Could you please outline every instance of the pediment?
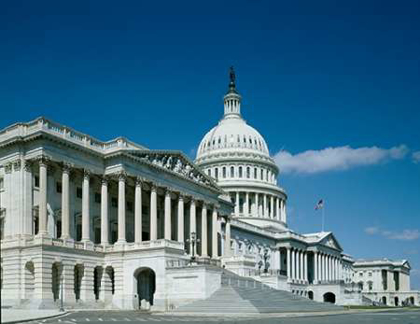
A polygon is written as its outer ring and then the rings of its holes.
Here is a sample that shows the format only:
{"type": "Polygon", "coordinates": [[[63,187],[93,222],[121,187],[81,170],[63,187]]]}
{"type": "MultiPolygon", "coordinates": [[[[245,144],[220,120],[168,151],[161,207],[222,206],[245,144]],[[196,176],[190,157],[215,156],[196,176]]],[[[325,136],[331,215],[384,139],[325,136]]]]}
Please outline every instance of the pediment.
{"type": "Polygon", "coordinates": [[[331,248],[334,249],[342,251],[342,249],[340,245],[336,239],[333,234],[329,234],[329,235],[322,239],[320,243],[321,244],[331,248]]]}
{"type": "Polygon", "coordinates": [[[188,159],[182,152],[170,151],[158,151],[147,150],[143,151],[133,151],[129,153],[143,161],[151,164],[157,167],[162,168],[199,184],[204,185],[220,192],[222,191],[209,176],[208,176],[199,168],[188,159]]]}

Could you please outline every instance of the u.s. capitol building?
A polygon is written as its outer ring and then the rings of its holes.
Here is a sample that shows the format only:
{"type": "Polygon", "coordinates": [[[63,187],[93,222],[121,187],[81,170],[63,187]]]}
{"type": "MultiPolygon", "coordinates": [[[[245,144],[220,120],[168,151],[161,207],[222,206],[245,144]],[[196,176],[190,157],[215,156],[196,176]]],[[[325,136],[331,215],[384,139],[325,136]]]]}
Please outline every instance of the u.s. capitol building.
{"type": "Polygon", "coordinates": [[[264,138],[241,117],[241,97],[236,88],[234,74],[231,70],[229,87],[224,99],[224,115],[220,122],[205,135],[198,148],[195,163],[179,151],[152,150],[121,137],[105,142],[44,118],[12,125],[0,131],[1,306],[24,308],[55,308],[62,299],[67,308],[88,308],[145,309],[175,311],[201,301],[205,303],[224,289],[248,289],[249,294],[275,291],[303,303],[306,299],[314,307],[330,303],[342,305],[364,304],[419,305],[419,291],[410,291],[410,266],[408,261],[374,260],[355,260],[344,252],[333,232],[298,234],[287,226],[287,192],[278,185],[279,169],[271,158],[264,138]]]}

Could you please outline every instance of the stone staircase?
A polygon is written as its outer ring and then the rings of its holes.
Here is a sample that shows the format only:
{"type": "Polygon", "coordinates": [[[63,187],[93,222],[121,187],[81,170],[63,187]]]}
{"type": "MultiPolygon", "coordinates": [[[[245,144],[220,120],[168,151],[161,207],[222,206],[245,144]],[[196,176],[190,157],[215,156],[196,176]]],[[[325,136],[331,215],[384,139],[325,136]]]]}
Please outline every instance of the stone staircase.
{"type": "Polygon", "coordinates": [[[179,307],[173,312],[178,313],[213,313],[222,314],[226,313],[247,314],[271,313],[294,312],[311,312],[334,311],[343,310],[342,307],[326,303],[319,303],[300,296],[295,295],[289,292],[274,289],[258,281],[251,278],[241,277],[225,270],[222,276],[222,286],[213,294],[208,299],[196,301],[179,307]]]}

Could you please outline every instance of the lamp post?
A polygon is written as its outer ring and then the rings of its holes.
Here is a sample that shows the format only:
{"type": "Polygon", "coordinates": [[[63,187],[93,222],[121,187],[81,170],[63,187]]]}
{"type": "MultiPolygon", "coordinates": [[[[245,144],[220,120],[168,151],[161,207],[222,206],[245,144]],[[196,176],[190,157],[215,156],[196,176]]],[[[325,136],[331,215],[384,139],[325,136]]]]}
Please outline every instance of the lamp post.
{"type": "Polygon", "coordinates": [[[195,232],[191,232],[190,237],[190,239],[187,239],[187,243],[188,241],[191,245],[191,263],[195,261],[195,245],[200,242],[200,239],[197,239],[196,234],[195,232]]]}

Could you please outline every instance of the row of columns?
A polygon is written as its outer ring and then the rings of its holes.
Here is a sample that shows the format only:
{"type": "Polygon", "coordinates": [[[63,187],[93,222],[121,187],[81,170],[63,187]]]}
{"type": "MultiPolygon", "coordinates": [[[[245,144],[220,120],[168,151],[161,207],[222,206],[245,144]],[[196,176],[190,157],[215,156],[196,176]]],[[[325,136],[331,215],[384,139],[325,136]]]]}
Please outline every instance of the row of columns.
{"type": "Polygon", "coordinates": [[[287,248],[287,277],[291,280],[301,280],[307,282],[308,280],[308,252],[304,250],[293,248],[287,248]]]}
{"type": "MultiPolygon", "coordinates": [[[[285,200],[273,195],[265,194],[261,193],[247,192],[243,192],[245,196],[244,202],[242,206],[242,215],[246,217],[252,216],[256,216],[274,219],[276,219],[279,221],[286,222],[286,211],[285,200]],[[251,194],[254,198],[250,205],[251,194]]],[[[240,210],[240,200],[241,192],[237,191],[235,194],[235,216],[239,217],[241,213],[240,210]]]]}
{"type": "MultiPolygon", "coordinates": [[[[317,251],[314,251],[313,266],[314,282],[331,281],[340,280],[340,258],[330,254],[317,251]]],[[[288,247],[287,250],[287,277],[291,280],[301,280],[307,282],[308,280],[308,251],[296,248],[288,247]]],[[[279,250],[279,257],[281,261],[281,250],[279,250]]]]}
{"type": "Polygon", "coordinates": [[[340,259],[333,255],[328,254],[321,252],[314,252],[314,280],[318,282],[323,281],[333,281],[340,280],[340,259]]]}
{"type": "MultiPolygon", "coordinates": [[[[39,235],[47,235],[47,163],[44,159],[40,159],[39,164],[40,185],[39,192],[39,235]]],[[[70,208],[69,204],[70,198],[69,182],[70,166],[64,163],[62,171],[62,234],[61,239],[70,239],[70,208]]],[[[118,239],[117,243],[126,243],[126,185],[127,175],[123,172],[118,173],[118,239]]],[[[87,242],[91,242],[90,233],[90,203],[89,199],[90,185],[90,172],[85,170],[83,175],[82,194],[82,241],[87,242]]],[[[108,187],[108,179],[103,176],[101,184],[101,244],[105,245],[109,244],[108,187]]],[[[142,242],[142,191],[143,181],[137,177],[135,184],[135,205],[134,212],[135,242],[139,243],[142,242]]],[[[158,232],[157,207],[157,186],[151,183],[150,196],[150,241],[157,240],[158,232]]],[[[172,202],[170,190],[166,190],[165,194],[164,213],[164,238],[168,240],[172,240],[172,232],[171,234],[172,223],[171,206],[172,202]]],[[[201,256],[208,256],[207,236],[208,228],[208,205],[202,201],[202,219],[201,256]]],[[[178,215],[177,238],[179,242],[184,242],[184,197],[179,193],[177,202],[178,206],[178,215]]],[[[212,245],[213,257],[217,257],[217,244],[218,212],[216,206],[212,206],[213,210],[211,215],[212,229],[212,245]]],[[[196,222],[196,200],[191,196],[190,209],[190,233],[197,233],[196,222]]],[[[230,242],[230,237],[225,241],[230,242]]]]}

